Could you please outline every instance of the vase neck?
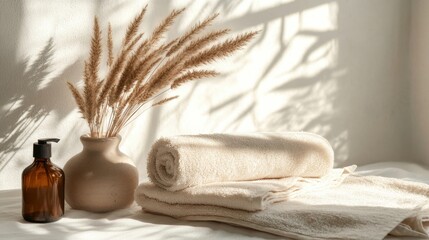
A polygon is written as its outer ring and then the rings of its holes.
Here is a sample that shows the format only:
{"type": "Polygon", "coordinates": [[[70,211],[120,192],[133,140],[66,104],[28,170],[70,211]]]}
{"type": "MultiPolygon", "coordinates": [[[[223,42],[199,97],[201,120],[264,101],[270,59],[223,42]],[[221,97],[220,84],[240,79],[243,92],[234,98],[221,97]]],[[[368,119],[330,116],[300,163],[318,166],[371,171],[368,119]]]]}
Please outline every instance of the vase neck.
{"type": "Polygon", "coordinates": [[[85,151],[99,151],[101,152],[106,151],[110,151],[118,149],[121,139],[121,137],[119,136],[107,138],[97,138],[89,137],[84,135],[80,138],[83,145],[84,152],[85,151]]]}

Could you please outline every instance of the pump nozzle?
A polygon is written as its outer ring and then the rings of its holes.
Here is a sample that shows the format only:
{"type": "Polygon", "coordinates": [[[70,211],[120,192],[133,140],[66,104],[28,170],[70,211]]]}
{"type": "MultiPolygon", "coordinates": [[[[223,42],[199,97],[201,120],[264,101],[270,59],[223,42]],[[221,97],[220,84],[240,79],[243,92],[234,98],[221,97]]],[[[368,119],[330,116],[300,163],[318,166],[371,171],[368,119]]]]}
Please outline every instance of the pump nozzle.
{"type": "Polygon", "coordinates": [[[58,142],[61,140],[57,138],[45,138],[43,139],[38,139],[38,142],[33,144],[33,157],[38,158],[50,158],[51,156],[51,144],[48,142],[58,142]]]}
{"type": "Polygon", "coordinates": [[[46,138],[42,139],[38,139],[38,144],[47,144],[49,142],[54,142],[56,143],[60,141],[60,139],[56,138],[46,138]]]}

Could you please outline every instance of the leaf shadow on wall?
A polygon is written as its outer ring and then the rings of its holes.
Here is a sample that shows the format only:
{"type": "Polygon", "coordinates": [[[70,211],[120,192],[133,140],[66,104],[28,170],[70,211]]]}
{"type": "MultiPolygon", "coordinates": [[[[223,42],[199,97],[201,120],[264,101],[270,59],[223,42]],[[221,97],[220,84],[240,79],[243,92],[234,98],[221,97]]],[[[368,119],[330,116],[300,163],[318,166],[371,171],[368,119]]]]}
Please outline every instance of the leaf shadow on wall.
{"type": "MultiPolygon", "coordinates": [[[[14,76],[22,76],[14,79],[10,79],[5,92],[0,98],[0,102],[4,103],[2,107],[2,115],[0,118],[0,125],[3,126],[0,130],[1,141],[0,144],[0,172],[11,161],[17,161],[18,166],[25,166],[30,162],[31,156],[29,155],[28,159],[14,159],[15,154],[23,147],[36,141],[36,139],[29,139],[33,132],[41,126],[48,115],[55,113],[57,118],[61,119],[74,109],[65,107],[61,100],[68,92],[62,79],[71,74],[77,66],[77,62],[70,65],[60,74],[53,78],[50,77],[54,52],[54,42],[52,38],[47,41],[43,48],[37,55],[34,61],[30,62],[29,58],[13,66],[14,76]]],[[[42,137],[50,137],[48,136],[39,136],[42,137]]]]}
{"type": "MultiPolygon", "coordinates": [[[[261,46],[267,47],[266,40],[272,37],[274,25],[278,27],[276,31],[276,42],[271,46],[276,48],[276,52],[266,58],[250,59],[234,62],[234,68],[223,72],[222,76],[213,81],[197,81],[192,83],[188,92],[181,96],[181,102],[177,108],[179,112],[184,112],[191,101],[202,101],[194,96],[196,92],[209,90],[207,98],[211,98],[210,94],[217,85],[227,86],[237,90],[232,94],[224,94],[223,100],[212,101],[214,104],[208,106],[207,115],[209,120],[206,124],[208,132],[212,131],[221,132],[252,131],[308,131],[317,133],[327,138],[333,146],[336,152],[338,165],[346,165],[350,163],[348,153],[348,141],[346,120],[343,114],[346,109],[347,89],[342,89],[349,70],[347,66],[338,64],[342,50],[338,29],[332,29],[310,30],[304,27],[301,22],[297,23],[298,31],[291,37],[287,37],[287,17],[296,16],[302,20],[305,11],[322,6],[329,7],[332,19],[338,26],[338,14],[330,8],[338,6],[336,1],[297,1],[285,3],[259,10],[254,10],[253,3],[245,3],[238,1],[219,1],[213,6],[206,3],[203,9],[211,8],[210,12],[221,12],[227,19],[218,25],[222,27],[232,27],[235,34],[256,27],[261,30],[260,35],[236,55],[244,56],[260,51],[261,46]],[[254,61],[260,61],[260,70],[248,86],[241,85],[237,78],[237,72],[245,71],[246,65],[254,61]],[[299,42],[303,38],[310,38],[315,39],[301,51],[298,57],[291,55],[295,47],[294,43],[299,42]],[[330,63],[309,75],[305,69],[313,64],[333,57],[330,63]],[[260,114],[261,110],[267,106],[268,99],[276,99],[269,105],[275,105],[276,109],[265,115],[260,114]],[[297,60],[290,66],[284,67],[285,59],[291,56],[297,60]],[[244,121],[250,122],[253,127],[248,130],[242,127],[244,121]],[[246,12],[237,17],[233,13],[244,8],[246,12]],[[306,74],[296,74],[303,70],[306,74]],[[235,17],[228,18],[231,14],[235,17]]],[[[164,120],[174,113],[164,114],[164,120]]],[[[205,17],[200,14],[194,20],[205,17]]]]}

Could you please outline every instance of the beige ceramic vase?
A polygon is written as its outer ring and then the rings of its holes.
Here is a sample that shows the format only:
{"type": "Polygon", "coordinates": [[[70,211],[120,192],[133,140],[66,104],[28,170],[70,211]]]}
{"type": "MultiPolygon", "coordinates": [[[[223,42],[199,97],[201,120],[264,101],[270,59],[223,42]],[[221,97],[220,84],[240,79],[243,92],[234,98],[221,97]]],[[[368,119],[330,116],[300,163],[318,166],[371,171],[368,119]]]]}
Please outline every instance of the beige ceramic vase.
{"type": "Polygon", "coordinates": [[[82,210],[93,212],[106,212],[129,207],[134,202],[134,192],[138,183],[138,172],[132,160],[118,149],[121,140],[120,136],[108,138],[92,138],[87,135],[83,135],[80,139],[83,145],[83,150],[68,161],[64,167],[65,177],[65,197],[66,201],[72,208],[82,210]]]}

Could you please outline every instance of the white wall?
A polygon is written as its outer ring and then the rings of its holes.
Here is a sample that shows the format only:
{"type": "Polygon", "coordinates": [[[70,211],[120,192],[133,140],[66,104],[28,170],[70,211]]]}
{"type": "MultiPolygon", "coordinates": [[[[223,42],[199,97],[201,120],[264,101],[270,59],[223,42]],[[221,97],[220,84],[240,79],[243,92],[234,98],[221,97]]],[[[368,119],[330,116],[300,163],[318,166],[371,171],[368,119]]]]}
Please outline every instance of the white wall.
{"type": "MultiPolygon", "coordinates": [[[[245,49],[232,58],[216,65],[224,73],[221,77],[189,84],[178,91],[179,101],[146,113],[121,133],[124,138],[122,149],[133,158],[139,167],[142,179],[146,178],[145,159],[151,143],[160,136],[178,134],[217,132],[305,130],[320,134],[329,139],[335,149],[337,165],[383,161],[411,161],[410,106],[407,60],[408,50],[408,34],[410,6],[409,1],[391,0],[369,1],[360,0],[344,1],[314,0],[284,1],[225,1],[221,0],[203,1],[179,1],[151,0],[143,28],[150,29],[174,7],[188,6],[186,13],[177,23],[169,38],[181,32],[197,20],[214,12],[221,12],[219,26],[231,27],[235,33],[253,29],[262,29],[261,35],[245,49]]],[[[93,17],[95,13],[106,26],[108,21],[112,22],[116,46],[120,44],[121,38],[127,24],[147,1],[55,1],[48,3],[42,0],[0,1],[0,143],[0,189],[20,187],[20,173],[32,160],[32,143],[41,137],[58,137],[63,140],[54,147],[53,161],[60,166],[80,150],[79,136],[87,131],[85,123],[80,117],[65,84],[67,80],[78,82],[81,77],[83,59],[87,57],[93,17]]]]}
{"type": "Polygon", "coordinates": [[[427,14],[429,9],[429,1],[414,0],[412,3],[412,14],[410,40],[410,46],[411,86],[410,97],[411,95],[412,126],[413,140],[412,145],[413,154],[418,161],[427,165],[429,164],[429,28],[429,15],[427,14]]]}

